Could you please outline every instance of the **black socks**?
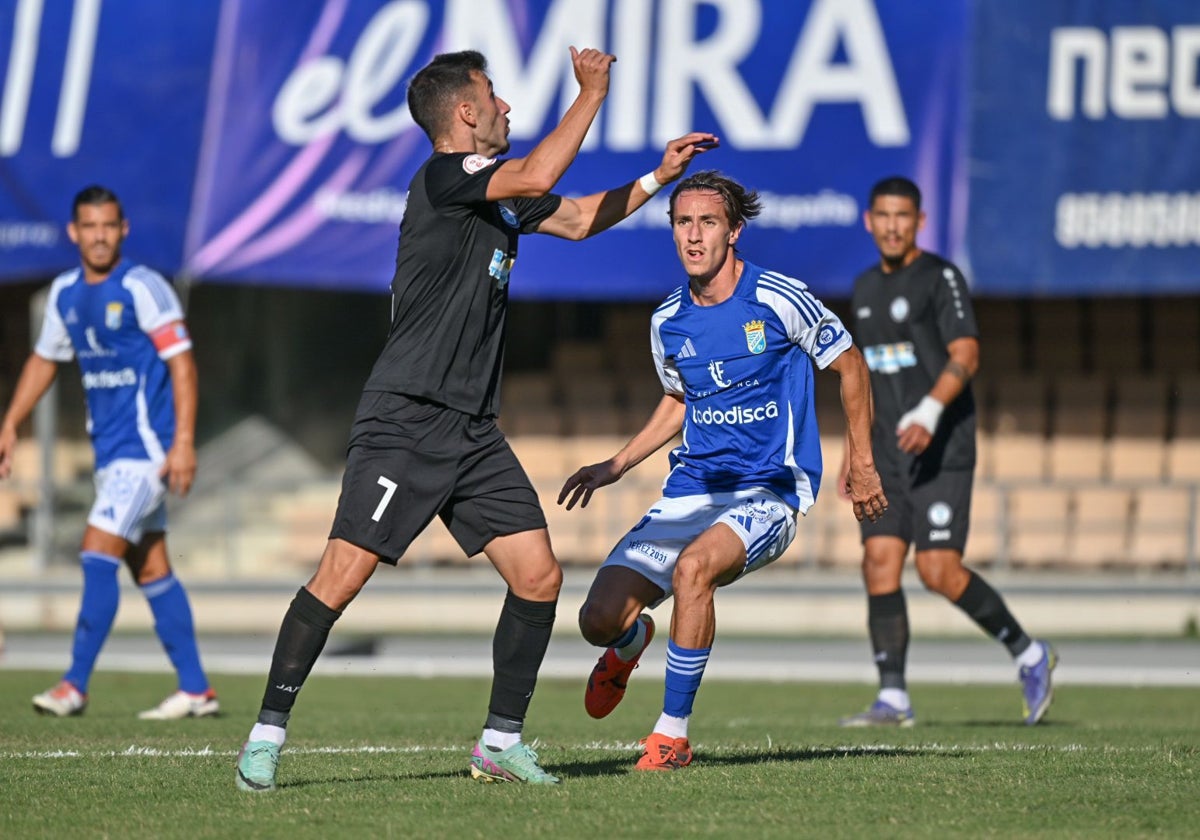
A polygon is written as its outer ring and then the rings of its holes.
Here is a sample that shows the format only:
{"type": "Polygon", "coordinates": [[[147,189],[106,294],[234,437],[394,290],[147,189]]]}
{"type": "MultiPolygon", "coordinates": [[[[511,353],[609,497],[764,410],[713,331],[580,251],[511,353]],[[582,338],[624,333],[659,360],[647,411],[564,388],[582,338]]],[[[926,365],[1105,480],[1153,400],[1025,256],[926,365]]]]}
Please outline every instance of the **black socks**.
{"type": "Polygon", "coordinates": [[[507,594],[493,640],[493,680],[488,716],[484,727],[503,732],[520,733],[536,683],[538,673],[548,645],[555,618],[557,602],[535,602],[519,598],[510,590],[507,594]]]}
{"type": "Polygon", "coordinates": [[[876,664],[879,671],[881,689],[906,689],[905,677],[906,655],[909,639],[909,628],[905,597],[901,589],[893,592],[881,595],[868,595],[868,627],[876,664]]]}
{"type": "Polygon", "coordinates": [[[955,603],[961,609],[987,633],[1006,646],[1011,655],[1016,657],[1027,649],[1032,642],[1009,611],[1001,596],[986,582],[972,571],[968,570],[970,577],[967,587],[955,603]]]}
{"type": "Polygon", "coordinates": [[[331,629],[340,613],[331,609],[302,586],[291,603],[280,628],[259,716],[258,723],[285,727],[298,693],[326,642],[331,629]]]}

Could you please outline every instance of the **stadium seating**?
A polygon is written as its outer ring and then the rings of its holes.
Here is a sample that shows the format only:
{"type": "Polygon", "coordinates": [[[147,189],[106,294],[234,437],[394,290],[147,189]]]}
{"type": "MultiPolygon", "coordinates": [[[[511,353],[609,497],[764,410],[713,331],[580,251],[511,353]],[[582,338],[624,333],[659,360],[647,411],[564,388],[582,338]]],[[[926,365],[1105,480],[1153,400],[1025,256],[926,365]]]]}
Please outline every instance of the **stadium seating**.
{"type": "Polygon", "coordinates": [[[1054,480],[1102,480],[1106,471],[1105,457],[1106,453],[1105,438],[1107,428],[1108,386],[1104,379],[1091,376],[1064,377],[1052,384],[1053,417],[1049,450],[1049,479],[1054,480]]]}
{"type": "Polygon", "coordinates": [[[1168,400],[1170,388],[1167,381],[1163,376],[1130,373],[1118,377],[1115,382],[1112,436],[1109,441],[1108,476],[1112,481],[1161,481],[1165,476],[1166,442],[1168,429],[1168,400]]]}
{"type": "Polygon", "coordinates": [[[1195,485],[1189,487],[1144,485],[1135,490],[1130,543],[1128,555],[1131,564],[1146,568],[1168,567],[1181,569],[1188,560],[1189,550],[1195,550],[1197,518],[1200,513],[1200,497],[1195,485]]]}
{"type": "Polygon", "coordinates": [[[1041,376],[1003,375],[994,378],[991,390],[991,440],[986,453],[988,460],[980,464],[980,470],[985,478],[993,480],[1040,480],[1046,478],[1048,427],[1048,383],[1041,376]]]}
{"type": "Polygon", "coordinates": [[[1012,493],[1008,509],[1008,529],[1007,533],[1008,561],[1019,567],[1041,567],[1061,564],[1068,553],[1068,538],[1071,519],[1071,493],[1067,489],[1052,485],[1024,486],[1012,493]]]}
{"type": "MultiPolygon", "coordinates": [[[[978,410],[978,460],[967,561],[975,565],[1050,568],[1082,573],[1095,569],[1178,570],[1195,561],[1198,540],[1195,504],[1200,481],[1200,299],[1192,298],[1037,301],[983,300],[976,306],[983,343],[981,372],[974,385],[978,410]]],[[[596,564],[658,496],[666,469],[665,452],[659,452],[613,487],[599,491],[586,511],[564,511],[554,503],[562,483],[577,467],[606,459],[643,425],[663,394],[648,353],[650,304],[608,307],[585,331],[591,338],[550,339],[542,356],[505,373],[500,422],[544,502],[556,551],[565,563],[596,564]]],[[[171,535],[186,565],[256,574],[315,563],[325,539],[338,492],[337,478],[325,475],[260,492],[255,486],[230,498],[188,499],[171,535]]],[[[835,373],[815,371],[815,399],[826,477],[818,503],[799,524],[797,539],[779,565],[856,573],[862,558],[858,524],[836,494],[836,473],[841,464],[845,422],[835,373]]],[[[25,512],[36,503],[41,460],[35,442],[25,433],[15,452],[15,480],[0,484],[0,532],[27,532],[25,512]]],[[[484,562],[466,558],[440,523],[435,523],[416,541],[402,562],[414,566],[484,562]]],[[[86,440],[66,440],[56,448],[55,482],[89,496],[91,456],[86,440]]],[[[225,474],[262,446],[242,447],[225,467],[219,453],[205,454],[200,477],[225,474]]]]}
{"type": "Polygon", "coordinates": [[[1114,486],[1086,486],[1075,489],[1074,496],[1073,521],[1071,525],[1068,549],[1063,561],[1068,565],[1081,567],[1102,566],[1121,566],[1129,564],[1129,533],[1132,505],[1132,495],[1130,489],[1114,486]]]}

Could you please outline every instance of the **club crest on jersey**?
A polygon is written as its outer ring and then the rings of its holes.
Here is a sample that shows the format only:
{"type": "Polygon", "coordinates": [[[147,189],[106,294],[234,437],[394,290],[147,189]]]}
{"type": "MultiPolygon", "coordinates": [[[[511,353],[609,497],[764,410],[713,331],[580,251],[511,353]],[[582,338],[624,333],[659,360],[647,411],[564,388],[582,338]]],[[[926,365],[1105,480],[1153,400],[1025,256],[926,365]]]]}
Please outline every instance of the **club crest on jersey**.
{"type": "Polygon", "coordinates": [[[464,158],[462,162],[462,167],[467,174],[474,174],[496,163],[496,159],[477,154],[471,154],[464,158]]]}
{"type": "Polygon", "coordinates": [[[766,350],[765,322],[761,320],[753,320],[744,324],[743,328],[745,332],[747,345],[751,353],[756,354],[761,354],[766,350]]]}
{"type": "Polygon", "coordinates": [[[120,328],[122,322],[123,308],[123,303],[116,301],[107,303],[105,314],[105,324],[108,329],[112,330],[116,330],[120,328]]]}

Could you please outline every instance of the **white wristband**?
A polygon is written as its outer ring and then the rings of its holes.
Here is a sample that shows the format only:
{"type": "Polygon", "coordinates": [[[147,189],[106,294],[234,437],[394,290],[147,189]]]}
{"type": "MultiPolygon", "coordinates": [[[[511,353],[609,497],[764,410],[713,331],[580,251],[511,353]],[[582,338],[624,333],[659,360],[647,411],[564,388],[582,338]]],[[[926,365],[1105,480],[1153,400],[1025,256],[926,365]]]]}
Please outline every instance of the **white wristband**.
{"type": "Polygon", "coordinates": [[[926,429],[930,434],[934,434],[944,408],[943,404],[931,396],[926,395],[915,408],[906,413],[900,418],[896,431],[900,433],[913,424],[919,425],[926,429]]]}
{"type": "Polygon", "coordinates": [[[656,179],[653,170],[640,177],[638,182],[641,187],[648,195],[652,196],[662,189],[662,185],[656,179]]]}

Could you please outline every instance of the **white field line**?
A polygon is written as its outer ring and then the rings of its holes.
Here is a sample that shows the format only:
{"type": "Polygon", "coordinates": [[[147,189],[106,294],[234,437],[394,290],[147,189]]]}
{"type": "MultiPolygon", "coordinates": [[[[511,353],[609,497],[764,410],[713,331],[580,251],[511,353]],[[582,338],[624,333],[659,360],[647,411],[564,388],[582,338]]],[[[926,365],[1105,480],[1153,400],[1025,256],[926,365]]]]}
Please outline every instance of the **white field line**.
{"type": "MultiPolygon", "coordinates": [[[[318,661],[313,673],[321,675],[452,677],[486,677],[492,674],[491,656],[460,656],[441,658],[412,655],[349,657],[330,656],[318,661]]],[[[777,662],[755,660],[746,662],[710,661],[705,680],[792,682],[837,682],[876,683],[877,673],[871,662],[777,662]]],[[[1087,666],[1062,663],[1054,673],[1055,685],[1168,686],[1200,686],[1200,670],[1188,666],[1162,667],[1129,665],[1087,666]]],[[[909,664],[908,681],[917,683],[982,684],[1015,684],[1016,670],[1011,664],[909,664]]],[[[170,667],[160,650],[143,654],[113,652],[104,655],[102,670],[144,673],[170,673],[170,667]]],[[[270,655],[215,654],[203,656],[208,673],[265,675],[270,665],[270,655]]],[[[592,663],[548,657],[539,672],[541,677],[584,679],[592,663]]],[[[8,651],[0,661],[0,670],[18,669],[35,670],[48,667],[45,653],[8,651]]],[[[642,667],[661,674],[662,660],[651,657],[642,660],[642,667]]]]}
{"type": "MultiPolygon", "coordinates": [[[[916,755],[1000,752],[1063,753],[1098,752],[1108,754],[1126,754],[1158,751],[1160,747],[1149,745],[1132,748],[1105,746],[1097,747],[1080,744],[1047,745],[992,742],[988,744],[933,744],[808,745],[801,748],[832,755],[909,754],[916,755]]],[[[68,750],[2,751],[0,756],[1,761],[20,760],[124,758],[233,758],[239,753],[236,749],[191,748],[169,749],[132,745],[123,750],[68,750]]],[[[343,755],[449,753],[468,752],[462,745],[448,746],[420,745],[394,747],[365,745],[346,747],[333,746],[285,748],[287,755],[343,755]]],[[[733,753],[758,752],[768,757],[783,746],[768,740],[767,744],[696,746],[697,752],[713,755],[733,753]]],[[[590,742],[551,748],[576,751],[635,753],[641,749],[637,742],[590,742]]],[[[535,741],[534,745],[542,750],[548,746],[535,741]]]]}

